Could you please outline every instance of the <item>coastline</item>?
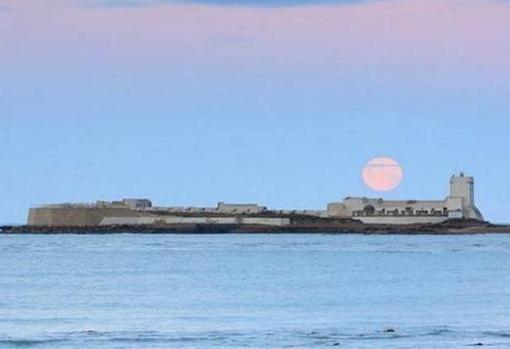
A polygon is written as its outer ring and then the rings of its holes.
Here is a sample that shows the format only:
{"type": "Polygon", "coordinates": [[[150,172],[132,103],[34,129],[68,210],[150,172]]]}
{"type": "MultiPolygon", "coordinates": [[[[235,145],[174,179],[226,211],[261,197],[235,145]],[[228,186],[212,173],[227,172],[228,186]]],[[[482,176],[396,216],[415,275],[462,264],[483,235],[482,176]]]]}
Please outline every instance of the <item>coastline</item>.
{"type": "Polygon", "coordinates": [[[0,234],[7,235],[42,234],[119,234],[123,233],[142,234],[353,234],[376,235],[418,235],[422,234],[433,235],[462,235],[485,234],[510,234],[510,225],[501,225],[471,220],[451,220],[438,224],[389,225],[373,224],[367,224],[354,220],[315,220],[311,221],[294,222],[288,226],[237,225],[233,224],[196,224],[132,225],[90,226],[67,226],[63,227],[35,226],[0,226],[0,234]]]}

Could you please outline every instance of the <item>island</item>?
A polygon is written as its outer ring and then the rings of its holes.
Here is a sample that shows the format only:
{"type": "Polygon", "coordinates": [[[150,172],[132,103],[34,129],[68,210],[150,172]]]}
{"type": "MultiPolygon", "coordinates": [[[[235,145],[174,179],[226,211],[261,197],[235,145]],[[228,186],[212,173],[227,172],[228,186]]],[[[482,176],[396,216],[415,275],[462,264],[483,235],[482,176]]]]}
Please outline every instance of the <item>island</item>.
{"type": "Polygon", "coordinates": [[[381,198],[347,197],[341,202],[329,203],[325,210],[275,210],[256,204],[228,204],[220,201],[216,207],[156,207],[149,199],[125,199],[118,201],[98,201],[94,203],[70,203],[47,205],[30,208],[26,226],[0,226],[0,233],[6,234],[103,233],[173,233],[196,234],[259,233],[311,233],[414,234],[463,234],[486,233],[510,233],[510,226],[493,224],[485,221],[480,211],[475,205],[474,178],[461,173],[450,177],[450,193],[444,200],[385,200],[381,198]]]}

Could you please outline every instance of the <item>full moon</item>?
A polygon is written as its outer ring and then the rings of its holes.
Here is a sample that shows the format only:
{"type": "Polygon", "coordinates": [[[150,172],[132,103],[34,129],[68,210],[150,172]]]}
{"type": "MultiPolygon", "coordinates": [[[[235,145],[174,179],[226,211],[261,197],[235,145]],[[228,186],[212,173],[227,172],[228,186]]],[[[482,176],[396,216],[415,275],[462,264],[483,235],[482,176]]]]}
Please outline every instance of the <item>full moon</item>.
{"type": "Polygon", "coordinates": [[[376,191],[389,191],[397,188],[402,182],[404,175],[401,165],[394,159],[387,157],[379,157],[371,160],[364,166],[362,173],[363,180],[368,187],[376,191]]]}

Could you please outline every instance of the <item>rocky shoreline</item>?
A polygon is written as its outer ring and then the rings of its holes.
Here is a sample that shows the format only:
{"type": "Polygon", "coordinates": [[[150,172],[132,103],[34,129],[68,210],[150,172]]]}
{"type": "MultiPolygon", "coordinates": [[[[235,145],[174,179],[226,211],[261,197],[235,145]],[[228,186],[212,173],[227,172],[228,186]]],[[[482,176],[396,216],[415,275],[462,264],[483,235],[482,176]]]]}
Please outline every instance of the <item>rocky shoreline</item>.
{"type": "Polygon", "coordinates": [[[0,227],[0,234],[118,234],[123,233],[146,234],[398,234],[403,235],[430,234],[445,235],[450,234],[455,235],[466,234],[510,234],[510,225],[500,225],[472,220],[450,220],[440,224],[392,225],[365,224],[359,221],[349,219],[341,220],[315,219],[317,220],[294,220],[291,225],[282,227],[251,225],[192,224],[154,225],[123,225],[79,227],[47,227],[25,226],[6,226],[0,227]]]}

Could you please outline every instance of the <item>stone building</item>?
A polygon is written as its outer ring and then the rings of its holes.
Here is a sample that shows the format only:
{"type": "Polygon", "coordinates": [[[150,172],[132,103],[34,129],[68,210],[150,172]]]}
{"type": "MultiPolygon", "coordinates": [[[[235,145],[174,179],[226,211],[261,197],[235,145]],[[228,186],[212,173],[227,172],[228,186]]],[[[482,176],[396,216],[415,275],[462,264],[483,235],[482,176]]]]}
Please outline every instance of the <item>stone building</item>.
{"type": "Polygon", "coordinates": [[[342,203],[329,203],[327,210],[330,217],[346,217],[358,219],[366,223],[385,224],[437,223],[454,218],[465,218],[470,219],[483,220],[483,217],[475,205],[474,192],[474,178],[462,174],[452,176],[450,180],[450,195],[443,200],[384,200],[380,198],[349,197],[344,199],[342,203]]]}
{"type": "Polygon", "coordinates": [[[150,208],[152,207],[152,203],[150,200],[146,199],[122,199],[122,204],[133,209],[145,209],[150,208]]]}
{"type": "Polygon", "coordinates": [[[266,207],[255,204],[227,204],[223,202],[219,202],[217,206],[217,212],[221,213],[225,213],[248,214],[258,214],[267,211],[266,207]]]}

